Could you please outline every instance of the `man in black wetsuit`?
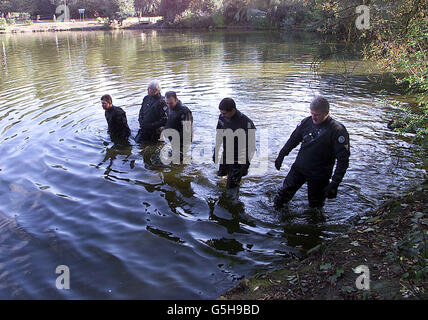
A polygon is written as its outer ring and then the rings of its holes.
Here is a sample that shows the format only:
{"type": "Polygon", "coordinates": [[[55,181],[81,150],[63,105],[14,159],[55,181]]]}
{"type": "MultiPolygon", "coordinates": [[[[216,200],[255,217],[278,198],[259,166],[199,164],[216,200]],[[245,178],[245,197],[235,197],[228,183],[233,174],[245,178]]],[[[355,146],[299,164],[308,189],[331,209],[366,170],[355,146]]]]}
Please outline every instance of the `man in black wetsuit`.
{"type": "Polygon", "coordinates": [[[338,187],[344,176],[349,164],[350,148],[348,132],[343,125],[329,116],[329,103],[324,97],[316,97],[310,104],[311,116],[302,120],[280,152],[275,162],[275,168],[279,171],[284,158],[301,142],[301,146],[296,159],[284,181],[283,184],[274,200],[274,205],[278,209],[284,206],[284,204],[289,202],[300,187],[307,181],[309,206],[312,208],[321,208],[324,206],[325,198],[336,198],[338,187]],[[336,159],[336,167],[332,177],[335,161],[336,159]]]}
{"type": "Polygon", "coordinates": [[[105,117],[107,121],[108,125],[108,132],[113,142],[123,142],[127,141],[131,133],[127,123],[126,113],[121,108],[113,106],[112,101],[112,97],[109,95],[102,95],[101,100],[102,106],[105,111],[105,117]]]}
{"type": "Polygon", "coordinates": [[[236,109],[236,105],[234,100],[230,98],[224,98],[219,105],[220,114],[217,125],[216,144],[213,159],[215,163],[218,163],[218,153],[222,143],[223,145],[223,156],[219,166],[218,176],[227,176],[227,189],[238,187],[243,176],[247,175],[251,160],[255,152],[256,145],[255,138],[255,126],[251,119],[236,109]]]}
{"type": "Polygon", "coordinates": [[[182,104],[182,103],[177,97],[176,92],[170,91],[165,93],[166,103],[168,107],[167,116],[167,121],[164,129],[174,129],[178,135],[180,139],[174,140],[174,135],[168,136],[171,142],[173,149],[173,153],[175,148],[179,149],[180,157],[180,161],[183,161],[183,153],[187,153],[190,147],[191,142],[193,137],[193,118],[192,113],[189,108],[182,104]]]}
{"type": "Polygon", "coordinates": [[[161,128],[166,124],[167,118],[166,112],[167,108],[164,98],[159,91],[161,90],[159,81],[155,80],[149,83],[148,88],[148,95],[144,97],[139,114],[139,119],[140,128],[135,139],[138,143],[147,142],[157,142],[160,137],[161,128]]]}

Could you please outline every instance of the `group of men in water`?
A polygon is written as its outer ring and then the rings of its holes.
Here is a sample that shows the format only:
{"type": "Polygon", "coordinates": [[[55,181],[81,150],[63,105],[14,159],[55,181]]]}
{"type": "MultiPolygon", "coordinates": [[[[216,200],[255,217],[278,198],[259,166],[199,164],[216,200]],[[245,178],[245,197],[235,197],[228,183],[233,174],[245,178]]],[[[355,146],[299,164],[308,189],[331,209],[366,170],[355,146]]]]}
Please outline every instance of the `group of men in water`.
{"type": "MultiPolygon", "coordinates": [[[[307,184],[309,207],[314,208],[323,208],[326,198],[336,198],[338,190],[349,164],[350,151],[349,136],[345,127],[340,123],[329,116],[329,103],[324,97],[316,97],[310,104],[311,115],[302,120],[280,151],[275,161],[276,170],[280,170],[284,158],[296,147],[301,144],[298,154],[274,200],[275,208],[280,209],[289,202],[306,181],[307,184]],[[336,166],[333,174],[335,161],[336,166]]],[[[255,136],[255,126],[252,120],[236,108],[235,100],[225,97],[219,104],[220,113],[217,125],[216,146],[213,155],[213,161],[219,164],[218,176],[227,176],[227,189],[237,188],[243,176],[247,175],[251,160],[255,152],[256,147],[255,136]],[[221,160],[218,156],[221,145],[223,145],[223,155],[221,160]],[[231,133],[231,141],[225,133],[231,133]]],[[[173,148],[178,145],[181,162],[193,136],[193,119],[192,112],[178,98],[174,91],[167,91],[164,98],[161,94],[161,88],[159,82],[155,80],[148,84],[148,94],[144,97],[139,114],[139,129],[135,139],[137,143],[156,143],[160,138],[162,132],[177,132],[177,135],[166,135],[172,143],[173,148]]],[[[125,141],[129,139],[131,132],[128,126],[125,112],[121,108],[113,106],[111,95],[103,95],[101,100],[108,126],[108,131],[113,141],[125,141]]]]}

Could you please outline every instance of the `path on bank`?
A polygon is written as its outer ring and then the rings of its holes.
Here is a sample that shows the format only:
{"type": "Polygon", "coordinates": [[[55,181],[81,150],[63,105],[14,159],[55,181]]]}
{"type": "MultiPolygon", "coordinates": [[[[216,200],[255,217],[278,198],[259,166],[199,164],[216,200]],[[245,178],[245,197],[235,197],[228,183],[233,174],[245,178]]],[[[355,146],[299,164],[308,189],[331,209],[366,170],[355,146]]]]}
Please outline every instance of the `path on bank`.
{"type": "Polygon", "coordinates": [[[104,24],[100,22],[96,21],[89,21],[79,22],[38,22],[31,24],[18,24],[12,25],[7,28],[6,32],[11,33],[37,32],[67,31],[80,30],[100,30],[105,28],[104,24]]]}

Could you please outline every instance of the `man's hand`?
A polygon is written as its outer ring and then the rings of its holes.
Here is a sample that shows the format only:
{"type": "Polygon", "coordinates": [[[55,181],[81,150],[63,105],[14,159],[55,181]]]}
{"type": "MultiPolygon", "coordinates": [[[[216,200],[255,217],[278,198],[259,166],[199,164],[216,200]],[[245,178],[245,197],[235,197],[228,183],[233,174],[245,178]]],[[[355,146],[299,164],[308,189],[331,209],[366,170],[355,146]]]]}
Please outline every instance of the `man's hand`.
{"type": "Polygon", "coordinates": [[[338,190],[339,183],[335,182],[336,181],[331,181],[324,190],[324,192],[325,196],[329,199],[333,199],[336,198],[338,190]]]}
{"type": "Polygon", "coordinates": [[[284,157],[283,155],[279,154],[276,160],[275,161],[275,168],[278,170],[280,170],[284,157]]]}

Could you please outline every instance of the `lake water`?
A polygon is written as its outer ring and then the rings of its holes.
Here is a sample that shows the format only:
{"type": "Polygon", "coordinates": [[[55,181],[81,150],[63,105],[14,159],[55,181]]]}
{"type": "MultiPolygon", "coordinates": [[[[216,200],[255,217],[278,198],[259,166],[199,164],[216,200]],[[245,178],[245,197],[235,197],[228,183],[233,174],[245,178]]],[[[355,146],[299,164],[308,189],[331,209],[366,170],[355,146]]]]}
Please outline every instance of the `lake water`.
{"type": "Polygon", "coordinates": [[[391,89],[378,93],[386,85],[372,82],[380,77],[368,65],[350,54],[329,56],[316,75],[310,68],[315,56],[326,53],[334,44],[323,44],[310,34],[289,36],[275,32],[200,32],[116,31],[0,35],[0,299],[202,299],[215,298],[236,284],[238,280],[257,271],[272,268],[310,248],[345,231],[352,219],[375,207],[386,197],[399,193],[412,184],[422,180],[421,157],[411,148],[410,139],[401,137],[386,128],[386,118],[395,108],[383,101],[400,95],[391,89]],[[218,103],[226,96],[234,98],[239,109],[253,120],[257,128],[258,152],[249,175],[242,180],[239,200],[225,193],[225,180],[216,176],[216,166],[209,162],[194,161],[188,165],[163,165],[160,159],[161,144],[154,146],[138,145],[131,138],[129,146],[113,146],[109,137],[100,98],[104,94],[111,93],[115,105],[125,109],[133,137],[137,133],[140,103],[147,92],[147,83],[157,78],[163,87],[162,91],[175,90],[182,101],[192,110],[194,118],[194,155],[208,154],[212,147],[218,115],[218,103]],[[285,217],[272,209],[272,199],[296,156],[297,149],[286,157],[281,172],[273,167],[278,152],[298,123],[309,114],[309,103],[315,95],[324,95],[331,101],[331,116],[343,123],[350,133],[351,149],[350,167],[340,187],[337,199],[326,201],[325,221],[315,220],[307,211],[306,186],[298,192],[290,205],[291,213],[285,217]],[[60,265],[67,265],[70,271],[70,290],[57,290],[55,269],[60,265]]]}

